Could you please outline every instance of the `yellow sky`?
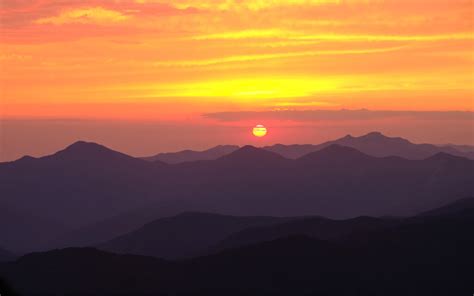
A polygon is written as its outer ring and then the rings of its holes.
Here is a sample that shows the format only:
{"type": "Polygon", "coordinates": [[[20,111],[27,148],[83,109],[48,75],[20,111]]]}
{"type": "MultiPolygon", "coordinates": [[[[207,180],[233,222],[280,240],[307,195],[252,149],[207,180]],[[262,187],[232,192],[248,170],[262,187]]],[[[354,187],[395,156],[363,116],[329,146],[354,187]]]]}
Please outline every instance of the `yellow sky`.
{"type": "Polygon", "coordinates": [[[1,6],[0,80],[3,117],[126,118],[154,120],[178,120],[203,113],[236,110],[271,110],[275,108],[300,109],[348,109],[367,108],[377,110],[473,110],[473,2],[450,0],[361,0],[345,1],[341,0],[253,1],[238,0],[208,1],[131,1],[56,1],[40,0],[23,1],[3,0],[1,6]],[[128,113],[131,104],[148,105],[156,111],[141,113],[140,108],[128,113]]]}

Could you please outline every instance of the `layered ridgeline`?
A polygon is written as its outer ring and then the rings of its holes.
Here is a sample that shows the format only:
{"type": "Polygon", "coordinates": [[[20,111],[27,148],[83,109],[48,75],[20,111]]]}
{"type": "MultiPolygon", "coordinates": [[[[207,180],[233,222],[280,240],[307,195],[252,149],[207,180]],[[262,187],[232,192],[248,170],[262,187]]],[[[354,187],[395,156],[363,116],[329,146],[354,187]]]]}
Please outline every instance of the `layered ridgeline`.
{"type": "Polygon", "coordinates": [[[94,143],[78,142],[50,156],[39,158],[25,157],[17,161],[0,164],[0,204],[11,212],[19,213],[27,225],[17,229],[18,214],[0,224],[9,235],[2,240],[2,247],[17,253],[60,246],[97,245],[136,229],[155,219],[189,211],[210,212],[232,215],[259,216],[325,216],[331,218],[349,218],[362,215],[377,216],[411,215],[457,199],[474,195],[474,161],[442,152],[421,160],[411,160],[398,157],[374,157],[347,146],[331,145],[296,159],[289,159],[268,150],[247,146],[214,160],[188,162],[172,165],[157,161],[152,162],[128,156],[94,143]],[[41,240],[27,233],[41,233],[41,240]],[[33,231],[25,231],[29,226],[33,231]]]}
{"type": "MultiPolygon", "coordinates": [[[[232,295],[417,295],[465,295],[472,292],[472,268],[474,264],[474,239],[470,233],[474,225],[473,200],[463,200],[419,216],[402,219],[386,219],[364,217],[339,221],[317,218],[282,221],[275,224],[254,226],[230,236],[217,245],[223,246],[231,240],[233,247],[217,249],[211,255],[176,261],[169,261],[158,258],[126,254],[116,254],[91,248],[70,248],[26,255],[15,261],[0,264],[0,276],[21,295],[232,295]]],[[[214,221],[230,221],[236,217],[213,216],[214,221]]],[[[161,221],[161,226],[155,229],[164,231],[167,222],[176,226],[176,221],[161,221]]],[[[185,220],[199,221],[200,215],[186,214],[185,220]]],[[[185,227],[188,231],[182,235],[191,235],[192,227],[185,227]]]]}
{"type": "Polygon", "coordinates": [[[160,161],[171,164],[202,160],[214,160],[218,158],[231,153],[239,149],[239,146],[233,145],[218,145],[218,146],[202,151],[185,150],[177,152],[161,153],[151,156],[141,158],[150,161],[160,161]]]}
{"type": "Polygon", "coordinates": [[[0,247],[0,262],[12,260],[15,258],[15,255],[12,253],[0,247]]]}
{"type": "MultiPolygon", "coordinates": [[[[395,156],[410,159],[423,159],[441,152],[447,153],[458,156],[474,159],[474,147],[465,145],[444,145],[422,144],[416,144],[399,137],[388,137],[378,132],[373,132],[359,137],[348,135],[342,138],[316,145],[310,144],[300,144],[288,145],[278,144],[263,147],[263,149],[279,154],[287,158],[294,159],[301,157],[309,153],[317,151],[334,144],[350,147],[354,148],[366,154],[378,157],[395,156]]],[[[213,160],[236,151],[240,147],[233,145],[221,145],[202,151],[185,150],[177,152],[165,153],[160,153],[153,156],[142,158],[149,161],[154,161],[158,160],[166,163],[173,164],[201,160],[213,160]]]]}

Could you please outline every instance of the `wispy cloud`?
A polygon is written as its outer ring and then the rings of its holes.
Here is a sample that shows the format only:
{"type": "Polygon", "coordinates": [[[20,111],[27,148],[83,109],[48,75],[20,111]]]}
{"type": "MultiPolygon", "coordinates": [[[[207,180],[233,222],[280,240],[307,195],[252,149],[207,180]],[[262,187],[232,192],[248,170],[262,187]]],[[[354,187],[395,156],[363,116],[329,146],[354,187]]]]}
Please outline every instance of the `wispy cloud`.
{"type": "Polygon", "coordinates": [[[405,46],[398,46],[396,47],[361,49],[335,50],[321,50],[307,51],[283,53],[265,54],[240,55],[209,59],[175,61],[161,61],[153,63],[156,66],[207,66],[224,63],[246,62],[253,61],[275,59],[315,56],[330,55],[354,55],[363,54],[380,53],[400,50],[407,47],[405,46]]]}
{"type": "Polygon", "coordinates": [[[131,16],[122,13],[118,11],[107,9],[100,7],[89,7],[85,8],[80,8],[68,10],[63,12],[56,16],[49,17],[37,19],[35,23],[42,24],[51,24],[58,25],[72,23],[80,23],[85,24],[94,23],[92,24],[99,23],[101,24],[106,23],[114,23],[124,21],[130,18],[131,16]]]}
{"type": "Polygon", "coordinates": [[[364,109],[356,110],[287,110],[265,111],[220,112],[202,114],[206,118],[227,122],[253,120],[278,120],[301,121],[307,121],[334,120],[338,121],[367,120],[375,120],[393,118],[401,118],[425,120],[463,120],[474,121],[474,112],[470,111],[400,111],[386,110],[376,111],[364,109]]]}
{"type": "MultiPolygon", "coordinates": [[[[308,5],[326,5],[339,4],[343,2],[347,3],[366,2],[371,0],[347,0],[343,1],[339,0],[271,0],[262,1],[242,0],[217,0],[213,1],[199,0],[177,0],[174,5],[180,8],[190,8],[190,7],[209,10],[227,11],[232,10],[244,10],[257,11],[270,8],[289,6],[308,5]]],[[[137,0],[140,2],[152,2],[155,0],[137,0]]]]}
{"type": "Polygon", "coordinates": [[[245,39],[252,39],[273,38],[291,40],[311,40],[344,42],[345,41],[351,42],[356,41],[422,41],[426,42],[433,41],[456,40],[472,40],[474,36],[471,32],[466,32],[447,34],[406,35],[373,34],[337,34],[333,33],[317,34],[313,34],[309,32],[277,29],[264,29],[260,30],[253,30],[231,31],[211,34],[194,36],[192,39],[199,40],[222,40],[245,39]]]}

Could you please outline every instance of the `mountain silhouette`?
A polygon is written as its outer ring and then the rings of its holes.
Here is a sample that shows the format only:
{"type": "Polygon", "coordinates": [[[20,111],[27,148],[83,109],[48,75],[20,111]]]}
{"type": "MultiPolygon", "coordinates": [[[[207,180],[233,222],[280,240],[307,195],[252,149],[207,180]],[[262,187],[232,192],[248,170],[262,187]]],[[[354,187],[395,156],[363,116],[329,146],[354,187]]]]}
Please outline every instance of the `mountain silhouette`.
{"type": "MultiPolygon", "coordinates": [[[[81,245],[96,244],[126,233],[160,217],[171,216],[186,211],[210,212],[241,216],[325,216],[335,219],[345,219],[358,216],[411,215],[463,197],[474,196],[474,161],[464,158],[441,154],[422,160],[410,160],[397,157],[373,157],[346,146],[330,145],[296,160],[288,159],[264,149],[246,146],[215,160],[189,162],[173,165],[146,161],[119,153],[98,144],[79,142],[53,155],[35,159],[31,158],[0,164],[0,204],[7,204],[23,213],[38,213],[48,221],[60,221],[67,229],[65,235],[58,235],[52,246],[74,246],[73,242],[82,242],[81,245]],[[140,217],[140,209],[157,208],[156,215],[144,213],[143,218],[111,219],[131,211],[139,211],[133,217],[140,217]],[[103,228],[95,227],[104,221],[103,228]],[[86,229],[96,229],[89,234],[86,229]]],[[[34,241],[31,245],[32,250],[42,250],[34,241]]],[[[16,225],[6,221],[4,225],[16,225]]],[[[14,252],[19,251],[6,246],[14,252]]]]}
{"type": "Polygon", "coordinates": [[[166,217],[175,215],[183,211],[183,205],[175,202],[158,202],[149,204],[144,207],[135,208],[110,217],[105,218],[96,222],[88,224],[78,228],[66,231],[52,239],[43,245],[43,249],[47,249],[71,247],[80,247],[95,246],[138,229],[144,225],[153,221],[160,217],[166,217]]]}
{"type": "Polygon", "coordinates": [[[172,217],[157,219],[132,232],[99,245],[98,248],[119,253],[135,254],[152,256],[169,259],[187,257],[197,254],[216,244],[227,236],[233,233],[249,227],[268,225],[289,220],[290,218],[262,217],[248,217],[228,216],[216,214],[187,212],[172,217]]]}
{"type": "Polygon", "coordinates": [[[207,150],[201,151],[185,150],[177,152],[165,153],[160,153],[156,155],[142,158],[149,161],[161,161],[169,164],[173,164],[187,162],[203,160],[214,160],[218,158],[233,152],[240,148],[239,146],[233,145],[219,145],[214,147],[207,150]]]}
{"type": "MultiPolygon", "coordinates": [[[[113,169],[115,170],[119,169],[118,165],[123,166],[140,166],[145,167],[144,161],[113,150],[93,142],[77,141],[64,149],[50,156],[39,159],[43,161],[47,160],[51,161],[55,161],[61,164],[76,164],[81,163],[89,168],[95,167],[103,169],[107,169],[109,165],[114,165],[113,169]]],[[[164,165],[164,163],[160,161],[154,161],[155,166],[164,165]]]]}
{"type": "Polygon", "coordinates": [[[362,162],[369,162],[375,159],[374,158],[357,150],[353,148],[336,144],[333,144],[318,151],[307,154],[297,159],[298,162],[305,163],[314,163],[314,164],[326,162],[331,163],[339,162],[344,164],[362,162]]]}
{"type": "Polygon", "coordinates": [[[254,227],[250,227],[241,231],[234,233],[223,240],[214,248],[216,250],[234,248],[242,246],[294,236],[305,236],[322,240],[335,240],[349,236],[353,236],[363,232],[371,232],[377,230],[381,230],[398,224],[400,219],[384,219],[368,217],[360,217],[344,220],[335,220],[319,217],[305,218],[297,219],[272,225],[267,225],[254,227]]]}
{"type": "Polygon", "coordinates": [[[4,249],[0,247],[0,262],[13,260],[15,257],[15,255],[5,249],[4,249]]]}
{"type": "Polygon", "coordinates": [[[455,147],[449,146],[437,146],[429,144],[415,144],[405,139],[398,137],[388,137],[379,132],[372,132],[359,137],[355,137],[348,135],[339,139],[327,142],[317,145],[284,145],[280,144],[264,147],[264,149],[277,153],[287,158],[295,159],[312,152],[317,151],[334,144],[350,147],[354,148],[366,154],[378,157],[397,156],[409,159],[425,159],[437,153],[442,152],[463,157],[472,158],[473,155],[468,152],[459,151],[455,147]]]}
{"type": "Polygon", "coordinates": [[[94,143],[77,142],[52,155],[39,158],[31,158],[0,164],[0,177],[3,181],[0,185],[0,203],[11,203],[18,211],[38,213],[51,220],[58,221],[68,227],[75,227],[86,222],[98,220],[147,203],[149,197],[145,188],[150,187],[159,175],[160,170],[168,165],[157,163],[152,163],[123,154],[94,143]]]}
{"type": "Polygon", "coordinates": [[[216,160],[216,163],[226,163],[234,165],[251,166],[269,166],[281,163],[285,163],[286,159],[278,154],[259,148],[249,145],[247,145],[227,155],[221,157],[216,160]]]}
{"type": "MultiPolygon", "coordinates": [[[[446,145],[416,144],[399,137],[388,137],[379,132],[371,132],[365,135],[357,137],[347,135],[341,138],[319,144],[296,144],[290,145],[278,144],[263,147],[263,149],[276,153],[286,158],[292,159],[296,159],[305,155],[335,144],[354,148],[368,155],[379,157],[397,156],[409,159],[425,159],[437,153],[442,152],[458,156],[474,159],[474,147],[465,145],[446,145]]],[[[202,151],[185,150],[177,152],[165,153],[160,153],[154,156],[142,158],[149,161],[160,161],[171,164],[204,160],[213,160],[238,150],[240,146],[230,145],[221,145],[202,151]]]]}
{"type": "MultiPolygon", "coordinates": [[[[469,234],[474,226],[474,211],[470,210],[461,213],[410,217],[380,229],[376,227],[368,231],[356,232],[336,240],[324,240],[302,235],[293,235],[224,250],[210,255],[178,261],[167,261],[157,258],[134,255],[118,255],[90,248],[70,248],[26,255],[11,263],[0,263],[0,276],[21,294],[28,295],[206,295],[384,295],[392,296],[399,295],[464,295],[472,292],[472,275],[474,239],[469,234]]],[[[355,225],[369,221],[376,218],[363,217],[352,221],[355,225]]]]}
{"type": "Polygon", "coordinates": [[[465,211],[472,210],[474,209],[474,198],[463,198],[461,199],[443,206],[432,210],[426,211],[420,214],[420,216],[436,216],[451,215],[458,214],[465,211]]]}

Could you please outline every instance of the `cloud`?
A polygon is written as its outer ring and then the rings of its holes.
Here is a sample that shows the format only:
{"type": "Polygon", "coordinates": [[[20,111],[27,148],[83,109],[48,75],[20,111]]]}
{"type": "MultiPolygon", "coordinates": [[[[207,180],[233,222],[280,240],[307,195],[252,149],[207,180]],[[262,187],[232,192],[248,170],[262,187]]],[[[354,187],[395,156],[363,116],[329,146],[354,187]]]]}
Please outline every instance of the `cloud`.
{"type": "Polygon", "coordinates": [[[289,30],[273,29],[263,29],[259,30],[247,30],[223,32],[191,37],[196,40],[223,40],[246,39],[250,39],[275,38],[284,40],[319,41],[344,42],[371,41],[420,41],[427,42],[434,41],[457,40],[472,40],[474,37],[471,32],[464,32],[448,34],[407,35],[369,34],[337,34],[333,33],[317,34],[313,34],[306,32],[301,32],[289,30]]]}
{"type": "Polygon", "coordinates": [[[36,23],[41,24],[52,24],[57,25],[73,23],[89,24],[91,23],[95,24],[97,23],[101,24],[106,23],[114,23],[124,21],[130,18],[131,16],[122,13],[118,11],[107,9],[100,7],[90,7],[86,8],[80,8],[68,10],[63,12],[56,16],[37,19],[36,23]]]}
{"type": "Polygon", "coordinates": [[[362,120],[401,119],[434,120],[463,120],[474,121],[474,112],[470,111],[402,111],[386,110],[374,111],[365,109],[353,110],[341,109],[343,110],[286,110],[264,111],[219,112],[202,114],[206,118],[226,122],[230,122],[250,120],[278,120],[302,122],[307,121],[345,121],[362,120]]]}
{"type": "MultiPolygon", "coordinates": [[[[253,0],[215,0],[211,1],[203,0],[179,0],[174,3],[175,7],[184,8],[189,8],[191,7],[200,9],[221,11],[240,10],[261,11],[259,10],[291,6],[309,6],[334,5],[344,3],[367,3],[375,0],[297,0],[261,0],[257,1],[253,0]]],[[[136,0],[143,3],[153,2],[155,0],[136,0]]]]}
{"type": "Polygon", "coordinates": [[[164,16],[169,16],[185,14],[196,13],[197,9],[179,9],[172,5],[163,2],[147,3],[140,3],[133,0],[95,0],[81,1],[77,0],[63,1],[41,0],[3,0],[0,11],[0,21],[3,28],[21,29],[29,25],[48,24],[56,25],[74,23],[100,24],[121,22],[135,16],[135,19],[146,17],[158,18],[164,16]]]}
{"type": "Polygon", "coordinates": [[[283,53],[265,54],[241,55],[231,56],[218,58],[197,60],[170,61],[158,62],[153,63],[156,66],[180,66],[184,67],[189,66],[207,66],[224,63],[247,62],[262,60],[277,59],[300,57],[304,57],[326,55],[355,55],[362,54],[381,53],[400,50],[407,47],[405,46],[398,46],[396,47],[381,48],[361,49],[337,50],[325,50],[307,51],[283,53]]]}

